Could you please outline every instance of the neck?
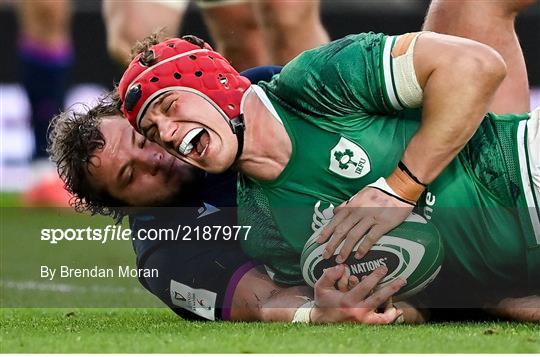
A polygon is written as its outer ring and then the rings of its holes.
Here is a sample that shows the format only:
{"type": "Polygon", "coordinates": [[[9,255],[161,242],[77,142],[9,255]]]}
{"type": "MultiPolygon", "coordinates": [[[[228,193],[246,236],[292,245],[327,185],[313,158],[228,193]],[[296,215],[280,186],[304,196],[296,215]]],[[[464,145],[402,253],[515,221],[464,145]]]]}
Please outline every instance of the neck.
{"type": "Polygon", "coordinates": [[[292,145],[289,137],[283,125],[277,120],[273,116],[254,91],[250,91],[245,99],[244,112],[245,127],[244,142],[244,149],[237,166],[239,171],[248,176],[258,180],[266,181],[276,179],[283,170],[289,161],[292,150],[292,145]]]}

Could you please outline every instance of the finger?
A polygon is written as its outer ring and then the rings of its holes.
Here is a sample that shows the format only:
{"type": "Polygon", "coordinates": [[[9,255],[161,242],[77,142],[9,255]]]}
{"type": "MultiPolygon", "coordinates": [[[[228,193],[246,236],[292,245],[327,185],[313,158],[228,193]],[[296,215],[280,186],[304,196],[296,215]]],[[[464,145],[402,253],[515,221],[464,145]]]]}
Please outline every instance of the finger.
{"type": "Polygon", "coordinates": [[[389,308],[394,307],[392,300],[392,298],[391,296],[388,300],[383,303],[384,308],[385,310],[389,308]]]}
{"type": "Polygon", "coordinates": [[[398,317],[391,322],[394,323],[404,323],[404,314],[403,310],[398,308],[392,304],[385,308],[383,314],[393,315],[392,313],[392,309],[395,309],[397,313],[398,317]]]}
{"type": "Polygon", "coordinates": [[[375,309],[382,305],[396,293],[402,287],[407,283],[403,278],[399,278],[394,280],[390,283],[382,288],[375,291],[372,295],[368,297],[365,301],[366,306],[370,307],[375,309]]]}
{"type": "Polygon", "coordinates": [[[331,236],[335,229],[341,222],[349,214],[348,210],[343,210],[335,214],[331,221],[322,229],[320,234],[318,238],[317,239],[317,243],[321,244],[328,240],[329,237],[331,236]]]}
{"type": "Polygon", "coordinates": [[[342,292],[345,292],[349,291],[349,284],[348,284],[350,276],[350,269],[347,267],[346,266],[342,275],[339,279],[337,283],[338,290],[342,292]]]}
{"type": "Polygon", "coordinates": [[[337,207],[334,209],[334,213],[336,213],[340,210],[347,206],[351,201],[355,199],[359,192],[356,193],[356,194],[352,196],[347,200],[343,202],[337,207]]]}
{"type": "MultiPolygon", "coordinates": [[[[327,244],[326,248],[326,252],[328,256],[324,259],[328,259],[336,250],[348,234],[349,232],[362,218],[360,214],[349,214],[341,223],[335,230],[327,244]]],[[[353,249],[351,249],[347,252],[343,252],[342,248],[339,255],[335,258],[337,263],[343,263],[349,255],[353,249]]],[[[351,245],[354,246],[355,242],[351,245]]]]}
{"type": "Polygon", "coordinates": [[[366,319],[366,323],[371,324],[375,324],[379,325],[386,324],[391,324],[395,322],[403,314],[399,310],[393,307],[386,310],[382,313],[371,312],[366,319]]]}
{"type": "Polygon", "coordinates": [[[351,199],[348,200],[343,202],[338,206],[335,208],[334,209],[334,214],[338,212],[338,211],[344,207],[349,203],[351,199]]]}
{"type": "Polygon", "coordinates": [[[368,232],[363,237],[355,254],[355,259],[360,259],[365,256],[374,244],[386,233],[392,228],[381,224],[374,224],[368,232]]]}
{"type": "Polygon", "coordinates": [[[372,217],[365,217],[358,222],[355,226],[350,229],[345,238],[345,242],[342,248],[341,248],[339,256],[336,258],[336,262],[341,263],[350,255],[353,250],[355,245],[361,240],[368,231],[376,222],[372,217]]]}
{"type": "Polygon", "coordinates": [[[395,324],[401,324],[405,323],[405,319],[403,310],[397,309],[398,313],[398,318],[392,322],[395,324]]]}
{"type": "MultiPolygon", "coordinates": [[[[361,275],[361,280],[359,281],[364,281],[367,277],[367,275],[363,275],[362,277],[361,275]]],[[[370,295],[373,291],[372,290],[367,294],[370,295]]]]}
{"type": "Polygon", "coordinates": [[[351,275],[349,278],[348,284],[349,286],[349,290],[351,290],[356,287],[359,283],[360,282],[358,278],[354,275],[351,275]]]}
{"type": "Polygon", "coordinates": [[[344,265],[336,265],[336,266],[329,268],[324,271],[322,275],[315,284],[315,289],[336,289],[334,288],[336,281],[343,275],[344,271],[344,265]]]}
{"type": "Polygon", "coordinates": [[[384,265],[375,270],[364,279],[353,289],[349,293],[354,296],[354,301],[358,303],[362,302],[370,292],[387,273],[387,269],[384,265]]]}

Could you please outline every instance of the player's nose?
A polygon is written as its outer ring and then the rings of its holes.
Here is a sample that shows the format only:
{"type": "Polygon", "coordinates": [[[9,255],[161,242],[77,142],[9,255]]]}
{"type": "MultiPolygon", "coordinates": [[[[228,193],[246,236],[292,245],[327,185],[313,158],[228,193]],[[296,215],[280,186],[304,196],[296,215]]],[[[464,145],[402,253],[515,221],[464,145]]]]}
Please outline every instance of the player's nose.
{"type": "Polygon", "coordinates": [[[176,135],[178,127],[178,125],[168,120],[160,120],[158,126],[159,131],[162,142],[166,147],[170,147],[174,148],[176,143],[175,142],[176,135]]]}
{"type": "Polygon", "coordinates": [[[155,176],[158,172],[162,165],[163,161],[164,155],[162,151],[158,145],[154,145],[148,147],[142,154],[140,153],[134,157],[134,161],[137,167],[139,167],[142,172],[155,176]]]}

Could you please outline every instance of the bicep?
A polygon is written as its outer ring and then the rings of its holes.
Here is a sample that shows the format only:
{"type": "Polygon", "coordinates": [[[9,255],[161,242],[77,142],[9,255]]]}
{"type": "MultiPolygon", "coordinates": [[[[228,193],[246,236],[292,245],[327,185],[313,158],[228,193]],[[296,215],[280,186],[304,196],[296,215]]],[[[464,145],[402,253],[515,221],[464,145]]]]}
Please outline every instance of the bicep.
{"type": "Polygon", "coordinates": [[[476,65],[488,65],[493,61],[498,61],[501,57],[495,50],[488,46],[473,40],[455,36],[429,32],[424,32],[419,37],[416,45],[414,49],[414,68],[419,85],[424,90],[430,77],[437,70],[443,68],[452,68],[461,69],[465,71],[476,65]]]}
{"type": "Polygon", "coordinates": [[[426,60],[424,54],[431,50],[421,51],[421,59],[417,60],[416,41],[421,38],[439,37],[439,35],[420,32],[394,36],[369,33],[348,36],[313,50],[304,52],[284,68],[279,78],[275,81],[273,88],[277,95],[293,107],[320,117],[332,117],[340,120],[349,115],[362,116],[391,114],[403,109],[420,107],[422,100],[422,86],[417,77],[416,66],[420,68],[420,77],[425,76],[426,67],[438,58],[431,53],[431,58],[426,60]]]}
{"type": "Polygon", "coordinates": [[[382,70],[382,57],[388,36],[382,34],[364,33],[342,38],[315,49],[304,52],[284,67],[280,75],[274,82],[271,88],[278,97],[295,109],[318,117],[329,118],[365,113],[382,113],[393,109],[388,104],[384,90],[384,76],[382,70]]]}

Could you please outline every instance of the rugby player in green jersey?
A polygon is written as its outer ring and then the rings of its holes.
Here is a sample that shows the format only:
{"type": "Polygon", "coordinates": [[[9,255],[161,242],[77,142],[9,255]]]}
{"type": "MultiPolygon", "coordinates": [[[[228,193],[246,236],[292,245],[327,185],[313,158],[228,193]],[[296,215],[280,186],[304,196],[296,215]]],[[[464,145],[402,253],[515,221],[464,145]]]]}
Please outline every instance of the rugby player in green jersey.
{"type": "MultiPolygon", "coordinates": [[[[194,38],[168,40],[151,48],[133,61],[123,77],[119,87],[123,111],[134,127],[178,157],[209,172],[221,172],[234,165],[246,178],[239,197],[241,202],[259,192],[265,201],[258,211],[272,217],[268,230],[279,233],[280,237],[263,233],[248,240],[245,250],[271,267],[278,282],[294,284],[301,280],[298,257],[305,241],[312,234],[313,216],[331,220],[328,208],[342,204],[321,236],[321,242],[332,235],[330,248],[346,238],[348,251],[362,238],[364,243],[356,253],[362,255],[383,234],[402,222],[416,206],[428,205],[428,216],[441,232],[447,253],[445,264],[455,283],[470,283],[480,292],[492,293],[493,289],[503,286],[503,293],[536,293],[540,279],[540,240],[537,201],[539,193],[539,109],[527,114],[507,115],[485,114],[507,72],[506,66],[499,54],[489,47],[470,40],[428,32],[395,36],[369,33],[349,36],[300,55],[270,82],[250,87],[222,58],[201,41],[194,38]],[[406,110],[422,106],[421,112],[406,110]]],[[[254,215],[251,219],[259,224],[266,216],[254,215]]]]}

